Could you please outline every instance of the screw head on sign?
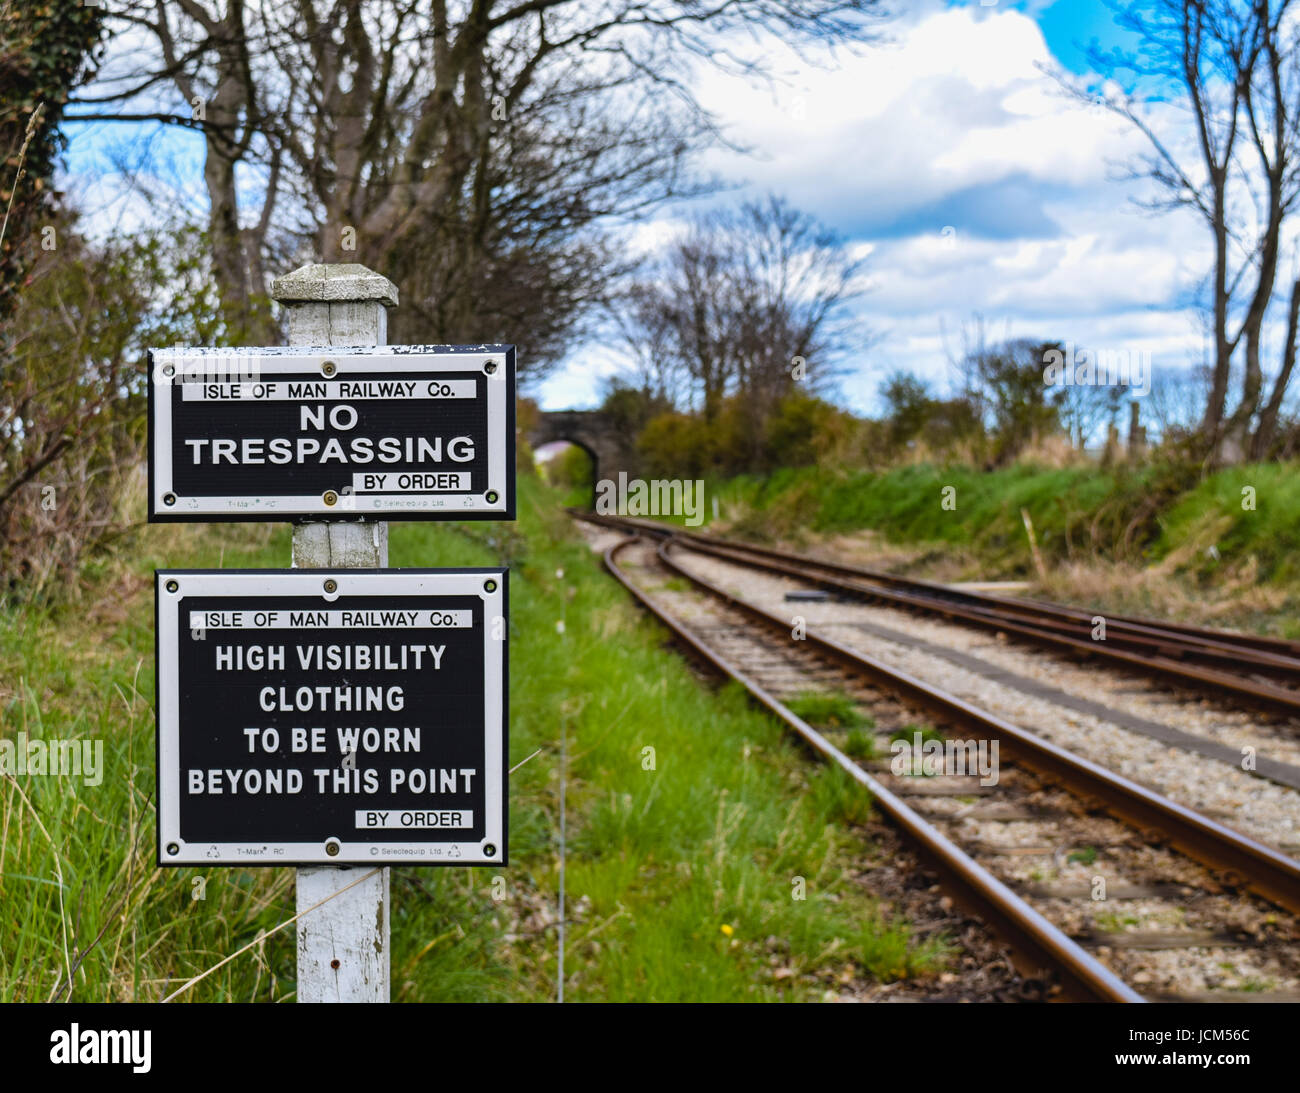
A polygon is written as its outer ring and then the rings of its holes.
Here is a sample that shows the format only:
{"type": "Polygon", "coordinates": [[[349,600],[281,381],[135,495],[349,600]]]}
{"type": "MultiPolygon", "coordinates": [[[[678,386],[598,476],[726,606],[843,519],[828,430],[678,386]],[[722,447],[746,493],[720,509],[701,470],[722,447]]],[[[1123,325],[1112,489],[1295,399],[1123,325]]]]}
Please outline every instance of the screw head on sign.
{"type": "Polygon", "coordinates": [[[175,367],[172,365],[165,365],[162,371],[164,376],[169,378],[175,376],[175,367]]]}
{"type": "Polygon", "coordinates": [[[340,843],[335,839],[329,839],[325,845],[325,849],[328,856],[337,856],[340,852],[340,843]]]}
{"type": "Polygon", "coordinates": [[[489,844],[484,845],[484,856],[491,857],[495,856],[496,850],[495,844],[489,844]]]}
{"type": "Polygon", "coordinates": [[[484,365],[484,369],[485,373],[490,375],[495,373],[497,371],[498,365],[495,360],[487,360],[484,365]]]}
{"type": "Polygon", "coordinates": [[[179,585],[177,581],[173,580],[169,580],[166,584],[166,591],[174,593],[179,590],[179,585]]]}
{"type": "Polygon", "coordinates": [[[324,591],[331,594],[337,591],[337,582],[333,579],[327,579],[323,585],[324,591]]]}
{"type": "Polygon", "coordinates": [[[494,490],[490,490],[485,494],[486,501],[490,504],[495,504],[499,498],[499,494],[494,490]]]}
{"type": "Polygon", "coordinates": [[[167,844],[166,850],[169,856],[175,856],[179,851],[179,847],[175,842],[167,844]]]}
{"type": "Polygon", "coordinates": [[[323,495],[323,501],[326,506],[334,506],[338,500],[338,494],[332,490],[328,490],[323,495]]]}
{"type": "Polygon", "coordinates": [[[337,373],[337,365],[332,361],[325,361],[322,365],[322,374],[329,378],[337,373]]]}
{"type": "Polygon", "coordinates": [[[497,581],[490,579],[485,582],[484,587],[487,592],[494,592],[497,588],[497,581]]]}
{"type": "Polygon", "coordinates": [[[163,501],[166,506],[173,506],[176,502],[177,499],[175,494],[171,493],[164,494],[163,501]]]}

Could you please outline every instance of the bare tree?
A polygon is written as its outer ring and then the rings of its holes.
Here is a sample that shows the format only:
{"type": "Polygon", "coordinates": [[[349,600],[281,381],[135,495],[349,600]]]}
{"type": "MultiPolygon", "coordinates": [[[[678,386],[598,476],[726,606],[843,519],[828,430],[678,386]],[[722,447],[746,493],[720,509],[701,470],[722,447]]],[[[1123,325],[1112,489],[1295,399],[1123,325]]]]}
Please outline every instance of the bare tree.
{"type": "Polygon", "coordinates": [[[1101,423],[1114,424],[1127,391],[1123,386],[1080,384],[1071,384],[1061,388],[1058,394],[1057,410],[1062,425],[1071,441],[1080,451],[1084,450],[1101,423]]]}
{"type": "Polygon", "coordinates": [[[670,406],[680,405],[689,395],[690,375],[675,350],[673,314],[664,306],[660,285],[634,280],[610,305],[610,318],[631,358],[629,373],[630,385],[648,397],[660,400],[670,406]]]}
{"type": "MultiPolygon", "coordinates": [[[[1293,370],[1300,303],[1300,280],[1292,280],[1283,356],[1275,371],[1271,393],[1264,399],[1263,339],[1281,256],[1284,223],[1300,197],[1300,56],[1291,0],[1109,0],[1119,24],[1139,37],[1139,47],[1128,51],[1091,51],[1095,69],[1128,90],[1104,96],[1107,107],[1135,127],[1146,139],[1150,150],[1132,174],[1155,182],[1159,195],[1145,205],[1154,212],[1189,208],[1205,223],[1213,240],[1214,256],[1209,285],[1213,352],[1210,387],[1199,425],[1210,462],[1233,462],[1245,456],[1264,457],[1274,440],[1279,412],[1293,370]],[[1178,87],[1195,139],[1194,151],[1182,151],[1171,136],[1158,131],[1148,108],[1167,99],[1170,86],[1178,87]],[[1242,349],[1241,390],[1234,406],[1228,405],[1233,359],[1242,349]]],[[[1095,97],[1096,88],[1075,88],[1077,93],[1095,97]]]]}
{"type": "Polygon", "coordinates": [[[722,397],[740,375],[742,303],[734,294],[735,257],[724,219],[717,214],[695,221],[686,237],[675,245],[666,261],[661,281],[644,285],[643,292],[654,299],[655,321],[668,329],[674,357],[690,378],[692,397],[697,397],[706,421],[714,421],[720,409],[722,397]]]}
{"type": "Polygon", "coordinates": [[[792,382],[799,381],[814,389],[825,389],[839,372],[836,363],[849,348],[865,349],[864,331],[847,315],[844,305],[861,291],[857,280],[864,262],[853,257],[843,240],[834,232],[777,196],[745,205],[730,227],[736,244],[737,268],[733,276],[733,290],[742,312],[738,382],[766,407],[790,390],[792,382]]]}
{"type": "Polygon", "coordinates": [[[1188,435],[1196,430],[1210,389],[1211,369],[1204,364],[1156,370],[1153,374],[1150,392],[1146,400],[1148,415],[1162,439],[1188,435]]]}
{"type": "Polygon", "coordinates": [[[687,376],[690,396],[709,423],[718,418],[725,395],[737,395],[752,462],[759,460],[765,424],[780,401],[802,384],[809,390],[825,390],[838,372],[838,363],[848,349],[865,347],[867,339],[845,305],[859,292],[857,278],[862,266],[834,233],[774,195],[732,211],[715,211],[701,216],[643,277],[635,292],[636,307],[625,332],[639,356],[659,360],[661,369],[687,376]]]}
{"type": "Polygon", "coordinates": [[[689,171],[693,154],[721,136],[690,90],[693,68],[705,62],[753,76],[764,72],[759,54],[741,52],[741,44],[765,29],[798,50],[870,39],[876,0],[237,0],[218,8],[218,0],[133,0],[130,25],[156,38],[159,48],[143,76],[108,89],[126,116],[153,117],[203,129],[213,167],[208,173],[214,237],[222,238],[223,256],[213,260],[225,296],[239,303],[239,266],[245,283],[258,282],[262,269],[247,250],[240,256],[231,231],[231,194],[243,241],[266,251],[265,234],[276,216],[305,231],[308,252],[324,260],[352,259],[378,267],[401,283],[404,296],[396,337],[459,340],[518,330],[536,364],[555,357],[618,267],[618,252],[599,229],[707,187],[689,171]],[[251,187],[237,185],[240,164],[261,168],[263,207],[255,217],[239,206],[251,187]],[[185,100],[185,108],[137,107],[171,84],[185,100]],[[206,117],[194,118],[191,100],[208,103],[206,117]]]}
{"type": "Polygon", "coordinates": [[[113,56],[97,85],[78,96],[77,119],[160,122],[198,130],[204,138],[203,183],[208,205],[208,240],[212,269],[232,339],[255,339],[267,335],[269,316],[263,260],[264,243],[280,193],[281,153],[265,141],[262,129],[261,59],[273,53],[276,43],[247,0],[131,0],[113,18],[117,28],[136,48],[113,56]],[[251,223],[243,224],[239,168],[260,159],[268,165],[258,215],[251,223]]]}

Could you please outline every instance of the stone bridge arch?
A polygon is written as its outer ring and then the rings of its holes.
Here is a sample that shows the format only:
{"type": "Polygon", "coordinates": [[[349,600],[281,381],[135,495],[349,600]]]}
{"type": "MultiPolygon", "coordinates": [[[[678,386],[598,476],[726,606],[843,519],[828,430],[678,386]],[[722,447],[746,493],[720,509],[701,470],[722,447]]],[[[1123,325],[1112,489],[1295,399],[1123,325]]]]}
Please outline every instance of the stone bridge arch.
{"type": "Polygon", "coordinates": [[[573,443],[584,449],[591,456],[593,467],[593,503],[596,483],[602,479],[615,477],[619,471],[631,471],[633,462],[632,437],[622,435],[616,424],[601,411],[559,410],[538,413],[536,424],[527,433],[527,442],[535,450],[545,444],[561,441],[573,443]]]}

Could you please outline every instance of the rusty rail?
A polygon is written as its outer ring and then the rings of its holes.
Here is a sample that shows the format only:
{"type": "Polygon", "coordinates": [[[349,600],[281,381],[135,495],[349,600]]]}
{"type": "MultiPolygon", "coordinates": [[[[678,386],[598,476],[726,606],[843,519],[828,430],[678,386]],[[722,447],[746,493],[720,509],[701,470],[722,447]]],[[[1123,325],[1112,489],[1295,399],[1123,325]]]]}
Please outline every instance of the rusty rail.
{"type": "MultiPolygon", "coordinates": [[[[829,657],[931,712],[942,722],[958,725],[988,740],[998,739],[999,746],[1027,765],[1055,779],[1086,799],[1097,802],[1115,817],[1143,832],[1151,842],[1165,842],[1220,874],[1225,884],[1241,885],[1292,912],[1300,914],[1300,863],[1279,851],[1181,805],[919,679],[847,647],[807,627],[804,639],[829,657]]],[[[659,543],[659,556],[668,569],[767,626],[788,634],[791,622],[741,598],[684,569],[668,556],[676,541],[670,538],[659,543]]]]}
{"type": "MultiPolygon", "coordinates": [[[[1076,610],[1053,604],[1051,615],[1034,622],[1023,615],[1034,601],[1005,601],[910,578],[904,578],[693,533],[684,533],[658,522],[574,512],[584,520],[621,529],[651,534],[660,539],[671,537],[693,549],[742,564],[802,580],[833,591],[932,614],[1018,636],[1030,642],[1054,647],[1075,655],[1105,659],[1144,673],[1155,673],[1178,682],[1229,693],[1246,701],[1293,714],[1300,714],[1300,690],[1214,668],[1185,663],[1170,656],[1119,648],[1100,641],[1085,640],[1060,632],[1064,615],[1076,610]],[[987,603],[999,604],[999,613],[992,612],[987,603]]],[[[1287,671],[1300,661],[1274,648],[1259,649],[1247,635],[1241,647],[1230,649],[1234,635],[1217,632],[1213,645],[1208,639],[1181,637],[1173,627],[1156,636],[1156,625],[1145,621],[1128,623],[1127,642],[1151,649],[1165,648],[1175,656],[1217,657],[1246,669],[1287,671]]],[[[1118,621],[1107,615],[1108,629],[1118,621]]]]}
{"type": "MultiPolygon", "coordinates": [[[[611,546],[604,555],[605,566],[630,594],[699,658],[725,677],[741,683],[758,703],[775,715],[824,758],[838,766],[870,792],[879,807],[945,881],[951,893],[966,909],[979,915],[1010,944],[1018,968],[1032,979],[1049,971],[1056,973],[1065,998],[1083,1001],[1144,1002],[1140,995],[954,844],[949,839],[737,667],[702,643],[683,625],[634,585],[617,564],[617,554],[638,540],[631,537],[611,546]]],[[[715,594],[727,595],[709,586],[715,594]]]]}

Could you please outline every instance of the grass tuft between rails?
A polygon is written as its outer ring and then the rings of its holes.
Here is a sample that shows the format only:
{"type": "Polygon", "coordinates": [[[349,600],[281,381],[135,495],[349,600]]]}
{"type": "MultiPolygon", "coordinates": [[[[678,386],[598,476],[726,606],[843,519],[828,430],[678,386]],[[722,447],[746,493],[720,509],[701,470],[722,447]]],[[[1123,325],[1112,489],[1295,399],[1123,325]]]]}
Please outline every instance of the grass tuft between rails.
{"type": "Polygon", "coordinates": [[[819,729],[851,729],[871,725],[871,719],[860,712],[854,700],[846,694],[835,692],[804,691],[795,696],[786,703],[787,707],[800,718],[819,729]]]}
{"type": "MultiPolygon", "coordinates": [[[[946,962],[943,942],[918,943],[870,897],[858,879],[867,843],[852,827],[870,814],[865,793],[841,772],[813,762],[734,686],[711,690],[665,644],[665,636],[606,575],[559,511],[557,495],[524,476],[517,525],[393,525],[392,566],[511,565],[511,765],[510,866],[501,869],[393,869],[392,956],[394,1000],[546,1000],[555,996],[557,977],[561,765],[566,781],[566,998],[576,1000],[787,1000],[821,998],[850,984],[935,974],[946,962]]],[[[81,737],[104,742],[102,783],[37,775],[0,779],[0,999],[156,1000],[294,914],[292,870],[155,869],[152,591],[147,572],[154,566],[285,566],[290,552],[286,527],[147,528],[131,546],[132,560],[99,565],[77,603],[58,605],[0,605],[0,718],[5,736],[81,737]]],[[[293,1000],[294,929],[271,935],[187,992],[189,1001],[293,1000]]]]}

